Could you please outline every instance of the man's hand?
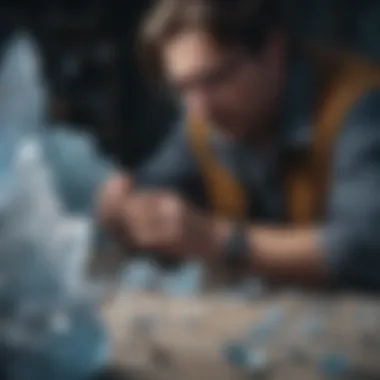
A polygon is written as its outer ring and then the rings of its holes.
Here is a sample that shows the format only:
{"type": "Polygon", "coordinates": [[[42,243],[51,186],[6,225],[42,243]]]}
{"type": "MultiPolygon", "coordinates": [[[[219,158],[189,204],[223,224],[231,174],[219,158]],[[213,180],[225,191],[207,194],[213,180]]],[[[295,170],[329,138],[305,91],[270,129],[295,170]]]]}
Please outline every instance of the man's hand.
{"type": "Polygon", "coordinates": [[[100,219],[103,225],[109,229],[114,231],[120,229],[122,218],[123,205],[128,196],[130,195],[133,189],[133,180],[127,175],[117,174],[109,179],[103,187],[100,193],[98,201],[98,210],[100,219]]]}
{"type": "Polygon", "coordinates": [[[212,218],[205,215],[195,208],[184,201],[179,197],[173,194],[156,192],[142,192],[135,194],[131,194],[128,198],[123,207],[124,216],[123,218],[124,230],[135,247],[139,249],[160,251],[174,257],[203,256],[213,255],[218,249],[219,242],[217,229],[212,218]]]}
{"type": "MultiPolygon", "coordinates": [[[[196,257],[203,257],[209,259],[222,259],[225,240],[233,228],[233,222],[221,220],[205,214],[176,195],[168,192],[134,190],[130,178],[119,176],[109,181],[102,191],[100,202],[100,208],[102,220],[108,227],[119,235],[126,243],[131,244],[138,250],[157,251],[175,258],[196,257]]],[[[248,238],[249,251],[251,255],[252,269],[257,274],[273,278],[317,284],[323,284],[326,280],[326,270],[322,255],[318,249],[318,234],[316,229],[296,229],[269,227],[260,227],[252,225],[249,229],[248,238]]]]}

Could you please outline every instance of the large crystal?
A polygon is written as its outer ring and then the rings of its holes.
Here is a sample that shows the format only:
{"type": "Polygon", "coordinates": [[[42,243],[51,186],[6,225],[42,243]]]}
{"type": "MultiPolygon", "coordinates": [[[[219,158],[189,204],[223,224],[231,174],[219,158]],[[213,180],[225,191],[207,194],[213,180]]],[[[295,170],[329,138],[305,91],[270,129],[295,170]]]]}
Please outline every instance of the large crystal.
{"type": "MultiPolygon", "coordinates": [[[[8,377],[20,380],[48,379],[83,379],[106,362],[108,350],[106,335],[87,292],[90,288],[85,276],[91,247],[93,224],[89,214],[71,214],[58,191],[57,180],[59,176],[46,155],[46,141],[43,126],[46,115],[46,92],[41,75],[39,53],[32,39],[27,34],[18,34],[9,41],[0,70],[0,296],[0,354],[7,357],[0,363],[6,363],[8,377]],[[7,360],[10,354],[13,360],[7,360]]],[[[60,159],[73,160],[75,150],[60,159]]]]}

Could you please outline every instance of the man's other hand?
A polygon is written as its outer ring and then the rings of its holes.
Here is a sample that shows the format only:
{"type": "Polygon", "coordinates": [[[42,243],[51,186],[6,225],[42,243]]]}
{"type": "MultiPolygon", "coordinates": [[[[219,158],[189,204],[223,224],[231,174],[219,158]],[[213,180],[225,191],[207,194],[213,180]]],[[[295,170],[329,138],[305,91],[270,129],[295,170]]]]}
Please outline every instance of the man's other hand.
{"type": "Polygon", "coordinates": [[[158,192],[147,192],[131,193],[123,205],[123,224],[125,233],[137,249],[158,251],[170,255],[171,257],[208,256],[213,254],[217,249],[217,241],[213,219],[203,214],[194,207],[190,205],[175,194],[158,192]]]}

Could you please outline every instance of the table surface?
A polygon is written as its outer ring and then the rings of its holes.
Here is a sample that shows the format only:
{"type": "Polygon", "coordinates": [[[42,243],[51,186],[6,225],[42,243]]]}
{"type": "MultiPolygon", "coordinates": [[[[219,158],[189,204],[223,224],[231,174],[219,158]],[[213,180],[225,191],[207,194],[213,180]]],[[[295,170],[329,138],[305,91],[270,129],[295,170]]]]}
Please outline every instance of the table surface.
{"type": "Polygon", "coordinates": [[[321,295],[292,291],[284,289],[249,301],[226,297],[215,293],[199,297],[175,298],[157,294],[140,293],[130,294],[120,292],[113,297],[104,308],[104,318],[109,329],[113,348],[113,361],[116,366],[129,371],[133,369],[140,373],[139,379],[208,380],[213,378],[221,380],[240,379],[257,378],[286,380],[325,379],[321,369],[323,362],[333,372],[338,364],[330,363],[333,357],[348,360],[350,366],[349,375],[338,378],[371,379],[380,379],[380,301],[373,298],[351,295],[321,295]],[[254,358],[256,365],[251,368],[234,364],[227,359],[243,348],[254,358]],[[272,328],[266,338],[258,340],[257,336],[271,318],[272,328]]]}
{"type": "MultiPolygon", "coordinates": [[[[220,291],[229,276],[218,268],[208,268],[202,297],[170,297],[164,294],[141,292],[129,293],[119,288],[103,307],[103,316],[110,334],[112,349],[112,368],[117,368],[117,379],[152,380],[209,380],[214,378],[220,380],[240,379],[299,380],[339,379],[380,380],[380,298],[350,294],[320,294],[310,291],[281,287],[252,295],[250,299],[232,296],[220,291]],[[237,365],[240,357],[243,351],[245,365],[237,365]],[[342,375],[342,367],[346,366],[348,371],[342,375]]],[[[113,276],[119,269],[125,257],[123,253],[111,256],[107,255],[105,261],[95,265],[103,273],[107,272],[113,276]]]]}

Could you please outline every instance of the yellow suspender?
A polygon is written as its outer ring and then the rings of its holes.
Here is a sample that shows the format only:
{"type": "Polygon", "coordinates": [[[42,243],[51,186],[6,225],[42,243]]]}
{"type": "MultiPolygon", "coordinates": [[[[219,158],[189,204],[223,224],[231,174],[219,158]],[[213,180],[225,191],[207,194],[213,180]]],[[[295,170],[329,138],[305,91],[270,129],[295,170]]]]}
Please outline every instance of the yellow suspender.
{"type": "Polygon", "coordinates": [[[317,220],[323,210],[325,197],[329,187],[330,169],[332,158],[332,153],[338,132],[353,105],[363,94],[380,85],[380,71],[367,63],[356,59],[344,59],[339,68],[332,69],[327,80],[319,94],[320,103],[317,107],[314,122],[315,127],[312,144],[311,161],[306,165],[300,165],[290,169],[287,175],[287,190],[288,214],[291,221],[295,224],[303,225],[311,223],[317,220]]]}
{"type": "Polygon", "coordinates": [[[189,124],[189,133],[190,145],[195,156],[198,162],[202,177],[205,184],[212,207],[216,215],[230,218],[236,220],[243,220],[246,216],[248,204],[246,195],[242,186],[218,161],[214,155],[210,146],[210,141],[207,127],[203,123],[192,120],[189,124]]]}
{"type": "MultiPolygon", "coordinates": [[[[321,101],[317,110],[315,120],[315,131],[310,162],[297,164],[286,173],[287,195],[289,219],[295,224],[305,225],[316,220],[321,212],[328,184],[329,172],[333,145],[339,129],[352,106],[364,93],[375,87],[380,86],[380,72],[372,66],[357,60],[345,60],[346,64],[340,66],[338,71],[334,71],[320,94],[321,101]]],[[[218,161],[212,151],[207,127],[201,122],[189,120],[189,136],[191,148],[198,162],[211,203],[216,214],[233,219],[242,219],[246,217],[248,204],[246,195],[242,186],[218,161]]]]}

